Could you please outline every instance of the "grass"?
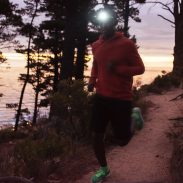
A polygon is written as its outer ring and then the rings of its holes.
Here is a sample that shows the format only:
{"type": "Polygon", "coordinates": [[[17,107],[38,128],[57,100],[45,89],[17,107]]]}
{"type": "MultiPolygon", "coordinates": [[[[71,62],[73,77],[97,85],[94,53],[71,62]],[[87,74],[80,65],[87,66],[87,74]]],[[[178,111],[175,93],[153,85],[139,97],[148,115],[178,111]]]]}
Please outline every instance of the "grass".
{"type": "Polygon", "coordinates": [[[2,129],[0,132],[0,144],[3,143],[10,142],[8,141],[13,141],[15,139],[22,139],[26,137],[27,135],[26,136],[25,132],[21,131],[14,132],[13,128],[9,127],[10,128],[2,129]]]}
{"type": "Polygon", "coordinates": [[[70,141],[71,141],[69,137],[65,137],[58,133],[57,133],[55,129],[49,127],[47,123],[42,123],[35,126],[21,126],[18,132],[14,132],[11,128],[5,129],[0,131],[1,144],[0,153],[0,176],[13,176],[13,175],[26,177],[31,178],[33,177],[38,180],[47,179],[47,176],[55,171],[56,168],[55,159],[61,156],[65,153],[69,154],[69,151],[71,151],[71,147],[69,147],[70,141]]]}
{"type": "Polygon", "coordinates": [[[20,161],[22,165],[25,165],[24,170],[16,169],[21,172],[16,172],[16,174],[20,174],[23,172],[29,176],[30,177],[36,177],[34,178],[45,177],[46,179],[46,175],[49,175],[50,171],[50,162],[56,157],[63,153],[64,149],[62,141],[64,140],[58,135],[56,133],[50,132],[45,138],[34,140],[36,139],[28,138],[23,141],[18,143],[17,143],[14,149],[14,157],[16,161],[16,165],[20,165],[19,164],[20,161]]]}
{"type": "MultiPolygon", "coordinates": [[[[26,130],[26,136],[23,138],[17,138],[14,136],[12,140],[13,131],[5,131],[7,132],[6,136],[10,136],[12,138],[6,138],[6,142],[0,144],[0,176],[15,176],[25,177],[29,179],[32,179],[38,183],[47,182],[48,179],[52,180],[56,179],[61,180],[66,183],[72,180],[78,179],[81,175],[79,174],[82,172],[89,172],[89,167],[93,166],[92,164],[96,163],[93,154],[92,148],[88,144],[82,143],[74,144],[78,147],[73,147],[73,142],[74,141],[70,137],[58,132],[49,122],[44,122],[44,124],[39,124],[35,127],[36,126],[28,126],[23,128],[19,128],[19,133],[26,130]],[[66,176],[72,172],[72,175],[66,178],[66,176]],[[86,164],[90,164],[92,166],[85,167],[86,164]],[[8,141],[9,139],[14,141],[8,141]],[[73,151],[73,148],[76,149],[73,151]]],[[[3,136],[6,132],[3,130],[3,136]]],[[[0,133],[1,136],[1,130],[0,133]]]]}

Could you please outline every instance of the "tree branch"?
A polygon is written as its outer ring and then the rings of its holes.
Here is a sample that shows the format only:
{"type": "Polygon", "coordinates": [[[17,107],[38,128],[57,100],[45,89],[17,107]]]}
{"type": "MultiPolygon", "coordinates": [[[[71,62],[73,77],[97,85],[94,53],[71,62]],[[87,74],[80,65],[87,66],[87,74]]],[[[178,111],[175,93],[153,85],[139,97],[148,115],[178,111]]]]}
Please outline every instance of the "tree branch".
{"type": "Polygon", "coordinates": [[[174,17],[174,14],[173,9],[172,11],[168,5],[172,3],[165,4],[159,1],[149,1],[145,3],[158,4],[159,4],[163,6],[165,9],[166,7],[167,12],[168,10],[174,17]]]}
{"type": "Polygon", "coordinates": [[[174,98],[169,101],[172,101],[179,99],[182,99],[183,97],[183,93],[181,94],[180,94],[174,98]]]}
{"type": "Polygon", "coordinates": [[[166,7],[162,7],[162,9],[169,11],[170,10],[166,7]]]}
{"type": "Polygon", "coordinates": [[[171,23],[175,25],[175,22],[172,21],[168,19],[163,16],[158,14],[158,16],[171,23]]]}
{"type": "Polygon", "coordinates": [[[12,48],[16,45],[12,44],[14,45],[6,45],[8,46],[4,45],[0,46],[1,51],[3,49],[7,49],[12,48]]]}

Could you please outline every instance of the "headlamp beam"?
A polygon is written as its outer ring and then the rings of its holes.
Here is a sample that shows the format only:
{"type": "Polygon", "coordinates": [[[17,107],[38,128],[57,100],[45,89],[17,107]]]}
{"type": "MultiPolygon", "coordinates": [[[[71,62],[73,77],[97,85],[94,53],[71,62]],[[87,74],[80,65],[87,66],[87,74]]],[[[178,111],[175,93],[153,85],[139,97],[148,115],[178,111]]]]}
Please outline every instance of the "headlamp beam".
{"type": "Polygon", "coordinates": [[[97,20],[100,22],[106,23],[105,22],[109,21],[110,17],[111,18],[110,14],[106,11],[103,10],[99,12],[97,16],[97,20]]]}

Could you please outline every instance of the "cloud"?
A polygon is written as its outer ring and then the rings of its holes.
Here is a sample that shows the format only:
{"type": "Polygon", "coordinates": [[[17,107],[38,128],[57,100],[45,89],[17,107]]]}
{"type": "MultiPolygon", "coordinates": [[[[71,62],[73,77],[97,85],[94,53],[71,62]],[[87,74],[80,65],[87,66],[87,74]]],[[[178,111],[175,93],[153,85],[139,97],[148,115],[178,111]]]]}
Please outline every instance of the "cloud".
{"type": "Polygon", "coordinates": [[[145,5],[140,8],[140,17],[142,21],[141,23],[137,23],[133,21],[130,21],[130,33],[136,35],[137,41],[137,43],[140,47],[139,52],[144,55],[148,56],[152,55],[159,56],[165,56],[163,57],[169,56],[171,57],[173,52],[174,42],[174,29],[169,22],[166,21],[157,15],[159,14],[163,14],[161,15],[168,17],[166,18],[172,19],[171,14],[164,10],[159,6],[152,7],[152,5],[145,5]]]}

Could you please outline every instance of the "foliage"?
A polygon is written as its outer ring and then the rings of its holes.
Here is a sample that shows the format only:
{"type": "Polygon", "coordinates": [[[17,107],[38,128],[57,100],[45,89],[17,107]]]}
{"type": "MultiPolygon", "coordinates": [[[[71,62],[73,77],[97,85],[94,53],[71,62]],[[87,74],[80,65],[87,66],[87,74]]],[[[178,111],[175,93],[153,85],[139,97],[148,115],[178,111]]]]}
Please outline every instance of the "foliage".
{"type": "Polygon", "coordinates": [[[26,134],[25,133],[20,131],[21,132],[14,132],[13,127],[11,127],[4,129],[0,130],[0,143],[5,143],[11,141],[13,141],[15,139],[21,139],[26,137],[26,134]]]}
{"type": "MultiPolygon", "coordinates": [[[[11,148],[10,149],[4,148],[2,149],[1,147],[0,154],[0,176],[2,177],[10,175],[13,175],[14,171],[13,170],[14,164],[13,157],[13,153],[11,149],[11,148]]],[[[11,147],[11,146],[9,143],[9,147],[11,147]]]]}
{"type": "Polygon", "coordinates": [[[88,96],[88,92],[84,89],[86,84],[82,81],[77,80],[73,81],[72,81],[65,80],[60,82],[58,92],[54,94],[51,100],[52,100],[53,108],[52,113],[53,111],[53,123],[54,121],[56,127],[60,132],[65,134],[69,136],[75,140],[81,140],[88,137],[90,135],[89,124],[90,114],[91,100],[92,96],[88,96]]]}
{"type": "MultiPolygon", "coordinates": [[[[110,1],[110,4],[108,0],[104,2],[104,7],[109,8],[107,7],[113,8],[117,15],[118,22],[117,26],[117,30],[119,31],[123,31],[125,35],[125,36],[130,37],[132,36],[129,33],[129,19],[131,19],[136,22],[141,22],[139,15],[140,12],[138,7],[137,6],[138,3],[141,4],[145,3],[145,1],[141,1],[129,0],[125,1],[115,0],[110,1]]],[[[96,13],[94,9],[92,9],[90,14],[91,18],[90,18],[94,25],[94,26],[95,27],[91,26],[97,30],[97,28],[98,24],[94,17],[96,13]]],[[[135,37],[133,34],[132,38],[135,37]]]]}
{"type": "Polygon", "coordinates": [[[166,91],[174,87],[179,87],[181,83],[182,79],[173,73],[166,73],[165,71],[161,71],[163,75],[158,75],[150,84],[146,85],[140,85],[142,84],[140,80],[137,80],[134,87],[133,88],[133,105],[136,107],[140,107],[144,116],[147,112],[148,108],[152,106],[153,104],[153,103],[142,98],[150,93],[162,94],[162,92],[166,91]]]}
{"type": "Polygon", "coordinates": [[[13,147],[7,149],[7,153],[3,154],[6,149],[6,145],[2,150],[1,148],[0,154],[4,156],[0,164],[0,170],[1,174],[0,175],[5,176],[6,174],[11,175],[31,177],[42,179],[42,175],[46,179],[48,175],[54,171],[55,165],[55,158],[61,156],[65,149],[69,143],[66,138],[56,133],[54,129],[46,127],[45,124],[37,127],[33,127],[28,125],[20,125],[18,132],[13,131],[12,128],[1,130],[0,133],[1,142],[4,144],[9,141],[9,147],[13,147]],[[4,173],[5,168],[9,168],[5,171],[4,173]]]}
{"type": "Polygon", "coordinates": [[[2,63],[6,62],[7,59],[5,58],[1,51],[0,52],[0,63],[2,63]]]}
{"type": "MultiPolygon", "coordinates": [[[[17,144],[16,145],[14,151],[14,156],[16,160],[17,164],[17,166],[22,164],[22,165],[26,166],[23,168],[25,168],[24,173],[26,172],[30,177],[40,177],[43,173],[45,177],[47,173],[42,170],[46,171],[44,167],[48,161],[59,155],[63,152],[62,137],[61,137],[55,133],[50,131],[45,138],[43,138],[39,140],[34,140],[30,138],[27,139],[17,144]]],[[[20,168],[21,169],[16,171],[24,171],[20,168]]]]}
{"type": "MultiPolygon", "coordinates": [[[[29,37],[29,48],[18,50],[16,50],[27,55],[27,75],[21,75],[21,77],[25,82],[20,99],[23,99],[23,95],[27,81],[33,85],[35,92],[35,107],[33,121],[36,122],[38,96],[41,91],[44,96],[50,95],[50,89],[52,93],[56,92],[58,88],[59,79],[66,79],[74,77],[77,79],[84,79],[84,70],[86,67],[87,45],[96,39],[97,34],[88,27],[88,14],[90,9],[99,3],[96,1],[82,1],[78,0],[73,2],[71,1],[56,1],[58,0],[50,1],[40,1],[33,0],[29,1],[25,1],[26,6],[23,10],[24,15],[29,16],[30,22],[23,22],[22,27],[18,30],[21,35],[29,37]],[[44,58],[40,61],[34,57],[33,55],[40,54],[51,54],[49,60],[44,58]],[[41,21],[35,26],[34,19],[41,14],[46,16],[47,20],[41,21]],[[29,75],[29,69],[34,73],[29,75]],[[48,66],[46,69],[42,69],[44,67],[48,66]],[[43,82],[40,81],[42,78],[43,82]]],[[[118,11],[119,17],[122,17],[118,23],[126,24],[124,26],[128,27],[128,19],[131,18],[139,23],[139,10],[130,4],[128,7],[129,11],[126,10],[126,4],[122,3],[119,1],[113,1],[114,5],[118,11]]],[[[20,111],[18,108],[16,125],[19,117],[20,111]]],[[[52,106],[50,106],[50,117],[52,112],[52,106]]],[[[19,104],[19,108],[21,108],[21,104],[19,104]]],[[[129,1],[132,3],[135,1],[129,1]]]]}
{"type": "Polygon", "coordinates": [[[179,87],[181,83],[181,78],[176,75],[175,74],[170,72],[170,73],[165,74],[161,76],[159,75],[157,76],[151,84],[147,85],[143,85],[141,88],[141,89],[146,91],[147,92],[151,92],[159,94],[163,93],[162,92],[172,88],[173,87],[179,87]]]}
{"type": "MultiPolygon", "coordinates": [[[[37,179],[45,178],[52,173],[58,168],[57,160],[58,162],[59,157],[63,155],[63,153],[67,154],[75,152],[76,148],[82,142],[88,142],[88,138],[90,135],[89,123],[90,115],[90,111],[92,96],[88,96],[88,92],[84,89],[86,84],[82,81],[76,80],[71,82],[66,80],[61,82],[57,93],[55,93],[51,99],[53,103],[53,116],[52,121],[44,121],[39,123],[35,126],[23,125],[23,124],[19,126],[19,132],[8,131],[3,137],[3,132],[1,138],[5,140],[5,142],[11,140],[13,134],[18,133],[23,133],[24,137],[23,139],[14,137],[14,142],[17,138],[13,152],[9,160],[5,158],[7,162],[6,164],[9,172],[14,172],[15,175],[20,176],[33,177],[37,179]]],[[[1,164],[3,165],[3,160],[1,164]]]]}
{"type": "Polygon", "coordinates": [[[9,0],[1,0],[0,3],[0,25],[1,23],[0,32],[0,49],[9,48],[13,46],[17,45],[18,42],[15,40],[13,39],[16,37],[17,33],[15,27],[17,27],[21,25],[21,21],[22,21],[21,17],[17,12],[17,5],[16,5],[12,3],[11,4],[9,0]]]}
{"type": "Polygon", "coordinates": [[[22,51],[24,54],[25,50],[26,50],[27,59],[27,70],[26,75],[23,86],[21,90],[21,91],[18,108],[16,116],[15,127],[15,131],[17,131],[19,123],[19,119],[21,115],[21,111],[24,95],[25,90],[28,82],[29,82],[30,74],[30,67],[31,57],[30,57],[31,52],[31,48],[33,36],[35,36],[35,31],[34,22],[36,15],[37,17],[38,12],[38,8],[40,4],[40,1],[38,0],[28,0],[30,1],[24,0],[24,2],[26,5],[23,12],[24,12],[24,15],[27,15],[30,19],[30,23],[24,22],[22,22],[22,25],[20,29],[19,28],[19,33],[23,36],[27,36],[28,38],[28,44],[26,49],[25,48],[23,50],[19,50],[22,51]]]}
{"type": "Polygon", "coordinates": [[[47,54],[52,54],[52,58],[50,58],[49,63],[49,71],[51,72],[52,78],[51,77],[53,93],[54,92],[58,91],[57,90],[60,73],[61,63],[63,55],[63,46],[65,38],[64,32],[65,30],[65,21],[64,6],[63,1],[51,1],[49,0],[44,2],[39,10],[47,15],[45,16],[50,18],[49,19],[42,21],[39,27],[39,30],[41,34],[41,37],[34,41],[34,44],[45,52],[49,53],[47,54]]]}

